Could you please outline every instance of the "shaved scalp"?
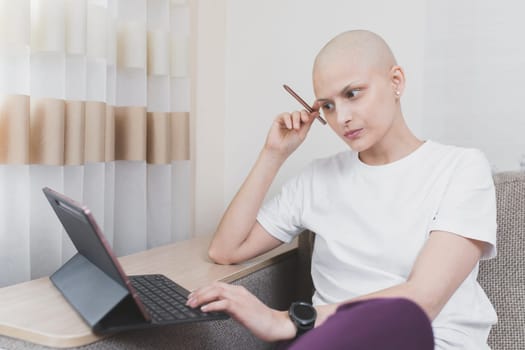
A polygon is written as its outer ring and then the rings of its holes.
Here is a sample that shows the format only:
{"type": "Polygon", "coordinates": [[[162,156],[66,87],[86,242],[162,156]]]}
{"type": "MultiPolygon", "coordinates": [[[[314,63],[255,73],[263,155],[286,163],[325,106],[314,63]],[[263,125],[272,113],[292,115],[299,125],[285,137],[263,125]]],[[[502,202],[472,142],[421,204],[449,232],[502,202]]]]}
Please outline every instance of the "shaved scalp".
{"type": "Polygon", "coordinates": [[[390,70],[393,66],[397,65],[395,58],[388,44],[378,35],[372,32],[364,30],[354,30],[341,33],[328,42],[320,51],[317,56],[314,63],[314,71],[322,65],[329,64],[335,60],[346,59],[357,60],[373,69],[381,70],[390,70]]]}

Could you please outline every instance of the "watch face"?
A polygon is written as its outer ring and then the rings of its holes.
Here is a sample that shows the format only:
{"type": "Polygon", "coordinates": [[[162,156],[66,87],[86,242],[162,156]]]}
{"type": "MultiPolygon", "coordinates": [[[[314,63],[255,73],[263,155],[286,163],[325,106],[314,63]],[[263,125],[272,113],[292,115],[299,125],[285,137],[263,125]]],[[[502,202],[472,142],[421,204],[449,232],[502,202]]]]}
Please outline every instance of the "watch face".
{"type": "Polygon", "coordinates": [[[302,320],[310,320],[314,318],[315,318],[316,314],[315,308],[314,308],[310,305],[306,304],[298,303],[294,305],[294,307],[293,311],[296,317],[302,320]]]}

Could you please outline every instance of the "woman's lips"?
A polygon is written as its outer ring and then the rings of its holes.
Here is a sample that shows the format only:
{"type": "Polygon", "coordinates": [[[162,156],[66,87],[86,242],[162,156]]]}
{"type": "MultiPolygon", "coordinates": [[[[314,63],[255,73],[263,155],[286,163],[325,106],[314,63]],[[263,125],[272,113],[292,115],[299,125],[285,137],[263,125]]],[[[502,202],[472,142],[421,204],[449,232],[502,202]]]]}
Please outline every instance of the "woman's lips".
{"type": "Polygon", "coordinates": [[[352,139],[354,139],[360,136],[360,135],[363,130],[363,128],[359,128],[359,129],[350,130],[344,134],[345,138],[352,139]]]}

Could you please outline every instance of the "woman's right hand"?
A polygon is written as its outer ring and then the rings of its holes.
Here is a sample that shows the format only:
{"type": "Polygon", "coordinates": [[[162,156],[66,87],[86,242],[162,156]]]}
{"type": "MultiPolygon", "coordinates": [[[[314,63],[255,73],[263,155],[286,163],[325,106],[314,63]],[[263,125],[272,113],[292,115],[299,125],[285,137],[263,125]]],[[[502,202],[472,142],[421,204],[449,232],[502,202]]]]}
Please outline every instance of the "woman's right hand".
{"type": "Polygon", "coordinates": [[[250,331],[257,337],[267,342],[292,339],[296,333],[296,329],[289,317],[287,312],[271,309],[256,297],[243,286],[236,286],[220,282],[216,282],[210,285],[200,288],[190,294],[188,297],[187,305],[194,308],[199,306],[203,312],[215,312],[220,311],[228,313],[230,316],[250,331]]]}
{"type": "Polygon", "coordinates": [[[319,114],[317,111],[309,113],[305,110],[299,111],[280,113],[275,119],[268,134],[265,145],[265,150],[276,154],[284,159],[294,152],[304,140],[313,122],[319,114]]]}

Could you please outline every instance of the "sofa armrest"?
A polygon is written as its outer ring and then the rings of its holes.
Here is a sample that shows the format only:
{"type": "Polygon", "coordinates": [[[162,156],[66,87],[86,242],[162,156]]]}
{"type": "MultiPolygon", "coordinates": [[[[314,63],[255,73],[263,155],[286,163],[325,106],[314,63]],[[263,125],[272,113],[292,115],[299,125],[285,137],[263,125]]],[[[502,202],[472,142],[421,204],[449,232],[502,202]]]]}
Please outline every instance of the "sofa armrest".
{"type": "Polygon", "coordinates": [[[493,328],[489,337],[489,345],[494,349],[516,350],[525,348],[525,233],[525,172],[502,172],[494,175],[494,181],[496,189],[498,231],[497,236],[497,244],[498,256],[493,259],[480,262],[479,281],[495,308],[498,316],[498,322],[493,328]]]}

